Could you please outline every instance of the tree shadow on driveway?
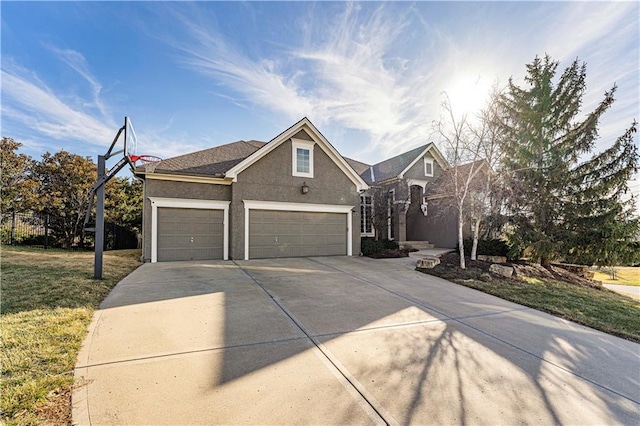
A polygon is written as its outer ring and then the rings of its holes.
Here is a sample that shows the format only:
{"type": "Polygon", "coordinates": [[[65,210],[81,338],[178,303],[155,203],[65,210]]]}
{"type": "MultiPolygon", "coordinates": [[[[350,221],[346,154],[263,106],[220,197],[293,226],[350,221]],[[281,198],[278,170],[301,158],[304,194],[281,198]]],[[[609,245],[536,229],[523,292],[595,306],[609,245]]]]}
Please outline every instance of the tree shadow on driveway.
{"type": "Polygon", "coordinates": [[[208,262],[155,264],[119,284],[102,306],[90,364],[104,362],[105,347],[121,345],[112,356],[117,362],[180,356],[212,356],[203,372],[207,385],[198,394],[203,401],[224,401],[217,409],[225,411],[229,423],[268,411],[267,419],[306,423],[329,422],[348,423],[363,420],[354,413],[354,401],[365,413],[367,403],[390,423],[417,424],[450,423],[636,423],[639,418],[637,391],[638,345],[433,277],[367,259],[331,258],[236,262],[208,262]],[[266,409],[278,395],[287,395],[290,406],[281,408],[282,413],[295,413],[298,406],[310,411],[288,419],[266,409]],[[245,409],[234,412],[229,403],[235,399],[245,409]],[[327,410],[327,401],[343,401],[332,410],[327,410]],[[258,387],[272,396],[251,394],[258,387]]]}

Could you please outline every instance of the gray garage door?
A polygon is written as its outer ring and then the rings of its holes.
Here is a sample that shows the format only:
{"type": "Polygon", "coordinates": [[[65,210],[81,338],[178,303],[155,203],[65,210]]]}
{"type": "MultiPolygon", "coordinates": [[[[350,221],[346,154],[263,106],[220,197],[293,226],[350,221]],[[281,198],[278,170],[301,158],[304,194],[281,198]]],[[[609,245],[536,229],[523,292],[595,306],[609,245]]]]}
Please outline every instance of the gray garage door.
{"type": "Polygon", "coordinates": [[[250,210],[249,223],[249,258],[256,258],[343,255],[347,255],[347,214],[337,213],[296,212],[288,211],[250,210]]]}
{"type": "Polygon", "coordinates": [[[158,232],[157,255],[158,261],[196,260],[223,259],[223,210],[197,209],[167,208],[158,208],[158,232]]]}

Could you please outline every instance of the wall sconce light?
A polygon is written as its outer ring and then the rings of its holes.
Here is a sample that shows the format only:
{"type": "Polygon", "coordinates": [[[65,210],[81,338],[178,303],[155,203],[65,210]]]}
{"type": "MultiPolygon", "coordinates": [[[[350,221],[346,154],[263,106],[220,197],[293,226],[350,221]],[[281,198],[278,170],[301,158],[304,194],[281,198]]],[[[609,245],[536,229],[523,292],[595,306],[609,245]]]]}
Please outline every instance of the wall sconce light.
{"type": "Polygon", "coordinates": [[[309,186],[305,183],[307,182],[303,182],[301,189],[302,194],[307,194],[309,191],[309,186]]]}

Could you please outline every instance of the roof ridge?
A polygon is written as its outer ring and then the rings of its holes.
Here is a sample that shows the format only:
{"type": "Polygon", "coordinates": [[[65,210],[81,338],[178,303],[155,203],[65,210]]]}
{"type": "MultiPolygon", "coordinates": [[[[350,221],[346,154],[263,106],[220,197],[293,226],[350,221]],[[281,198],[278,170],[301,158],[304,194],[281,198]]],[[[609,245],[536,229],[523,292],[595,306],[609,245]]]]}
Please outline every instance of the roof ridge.
{"type": "Polygon", "coordinates": [[[183,154],[178,155],[173,157],[165,158],[162,160],[164,161],[181,158],[182,157],[189,156],[193,156],[194,154],[198,154],[230,145],[242,142],[246,142],[242,140],[238,140],[238,141],[231,142],[224,144],[207,148],[196,151],[190,152],[183,154]]]}
{"type": "Polygon", "coordinates": [[[371,166],[377,166],[388,161],[394,160],[395,159],[406,155],[412,152],[412,151],[416,151],[419,150],[419,153],[420,152],[427,148],[431,143],[427,143],[425,144],[417,147],[396,155],[374,164],[371,166]]]}

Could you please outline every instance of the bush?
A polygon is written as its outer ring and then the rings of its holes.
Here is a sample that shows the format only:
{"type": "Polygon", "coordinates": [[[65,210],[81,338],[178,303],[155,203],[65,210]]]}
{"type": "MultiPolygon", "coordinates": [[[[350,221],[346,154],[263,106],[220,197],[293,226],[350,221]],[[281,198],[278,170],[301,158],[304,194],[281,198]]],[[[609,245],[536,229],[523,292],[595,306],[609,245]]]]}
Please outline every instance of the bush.
{"type": "MultiPolygon", "coordinates": [[[[492,256],[505,256],[509,257],[509,251],[510,249],[508,245],[505,241],[498,239],[479,239],[478,242],[477,254],[487,255],[492,256]]],[[[468,238],[464,240],[464,247],[465,255],[470,256],[473,242],[472,238],[468,238]]]]}
{"type": "Polygon", "coordinates": [[[399,249],[399,245],[396,241],[385,239],[381,241],[384,249],[387,250],[395,250],[399,249]]]}
{"type": "Polygon", "coordinates": [[[382,240],[376,240],[370,237],[366,237],[361,239],[361,251],[364,256],[368,256],[381,253],[387,250],[397,250],[399,247],[398,243],[394,241],[386,239],[382,240]]]}
{"type": "Polygon", "coordinates": [[[374,238],[361,238],[361,251],[364,256],[368,256],[374,254],[382,252],[384,248],[382,241],[375,240],[374,238]]]}

